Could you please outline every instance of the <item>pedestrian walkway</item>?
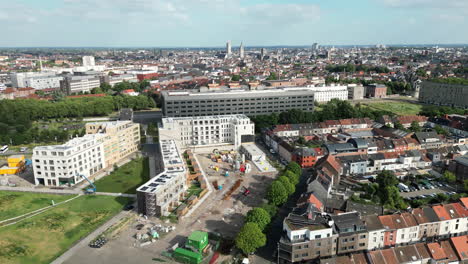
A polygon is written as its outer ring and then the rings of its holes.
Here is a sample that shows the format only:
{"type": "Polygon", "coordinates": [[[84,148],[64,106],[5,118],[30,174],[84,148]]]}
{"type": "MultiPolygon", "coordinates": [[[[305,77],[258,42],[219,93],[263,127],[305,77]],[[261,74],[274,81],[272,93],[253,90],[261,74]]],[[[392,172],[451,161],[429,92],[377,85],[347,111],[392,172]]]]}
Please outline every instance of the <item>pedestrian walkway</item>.
{"type": "Polygon", "coordinates": [[[74,197],[56,204],[52,205],[42,208],[36,210],[19,216],[4,220],[0,221],[0,227],[4,227],[15,224],[26,219],[28,219],[35,216],[40,214],[52,208],[62,204],[67,203],[77,198],[83,194],[78,194],[78,195],[74,197]]]}

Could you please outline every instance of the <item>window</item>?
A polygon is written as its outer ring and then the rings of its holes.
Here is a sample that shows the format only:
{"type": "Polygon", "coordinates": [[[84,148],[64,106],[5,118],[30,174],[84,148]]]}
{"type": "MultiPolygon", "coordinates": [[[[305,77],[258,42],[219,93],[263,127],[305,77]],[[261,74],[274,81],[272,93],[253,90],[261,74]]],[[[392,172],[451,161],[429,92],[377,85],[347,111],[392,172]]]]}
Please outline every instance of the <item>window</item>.
{"type": "Polygon", "coordinates": [[[366,238],[366,235],[362,235],[361,234],[360,239],[362,239],[366,238]]]}
{"type": "Polygon", "coordinates": [[[321,246],[321,242],[317,242],[316,246],[319,247],[321,246]]]}
{"type": "Polygon", "coordinates": [[[321,237],[321,235],[315,235],[315,239],[320,239],[321,237]]]}
{"type": "Polygon", "coordinates": [[[308,256],[308,253],[304,253],[303,252],[302,257],[304,257],[308,256]]]}
{"type": "Polygon", "coordinates": [[[365,243],[361,243],[360,242],[359,247],[364,247],[365,245],[365,243]]]}

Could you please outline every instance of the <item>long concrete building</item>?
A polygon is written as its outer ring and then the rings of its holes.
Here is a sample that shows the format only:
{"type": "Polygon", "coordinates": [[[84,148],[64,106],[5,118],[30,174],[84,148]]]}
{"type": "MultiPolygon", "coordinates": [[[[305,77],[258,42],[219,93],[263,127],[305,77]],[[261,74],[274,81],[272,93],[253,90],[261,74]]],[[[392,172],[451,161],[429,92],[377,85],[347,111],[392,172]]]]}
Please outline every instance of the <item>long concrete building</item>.
{"type": "Polygon", "coordinates": [[[214,115],[244,114],[248,116],[254,116],[274,113],[278,113],[293,109],[298,109],[309,112],[313,112],[314,102],[314,92],[312,88],[304,87],[290,87],[288,88],[275,88],[260,90],[236,89],[218,89],[208,90],[208,88],[197,90],[177,91],[178,92],[162,91],[163,105],[163,112],[164,116],[169,117],[205,116],[214,115]]]}
{"type": "Polygon", "coordinates": [[[468,108],[468,85],[464,85],[443,83],[426,81],[422,83],[421,88],[419,95],[419,101],[427,104],[431,104],[463,108],[468,108]]]}
{"type": "Polygon", "coordinates": [[[71,186],[84,180],[80,175],[90,177],[106,168],[109,168],[126,157],[138,150],[140,139],[140,134],[139,125],[128,121],[113,121],[115,122],[91,123],[86,125],[86,136],[75,138],[62,145],[40,146],[34,148],[32,157],[35,185],[58,186],[64,185],[71,186]]]}
{"type": "Polygon", "coordinates": [[[195,117],[163,118],[161,126],[159,128],[159,135],[161,139],[172,139],[176,141],[177,145],[181,148],[186,148],[191,146],[232,144],[237,148],[244,142],[253,142],[255,133],[255,124],[245,115],[239,114],[236,115],[202,116],[195,117]]]}

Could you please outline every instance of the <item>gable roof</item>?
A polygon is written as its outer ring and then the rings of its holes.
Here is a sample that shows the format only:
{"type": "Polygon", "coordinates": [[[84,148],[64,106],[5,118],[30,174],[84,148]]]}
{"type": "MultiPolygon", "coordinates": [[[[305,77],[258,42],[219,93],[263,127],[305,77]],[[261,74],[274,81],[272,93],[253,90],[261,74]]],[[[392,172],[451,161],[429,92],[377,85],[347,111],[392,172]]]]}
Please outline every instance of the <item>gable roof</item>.
{"type": "Polygon", "coordinates": [[[450,239],[457,253],[460,260],[464,260],[468,259],[468,236],[464,235],[466,236],[453,237],[450,239]]]}

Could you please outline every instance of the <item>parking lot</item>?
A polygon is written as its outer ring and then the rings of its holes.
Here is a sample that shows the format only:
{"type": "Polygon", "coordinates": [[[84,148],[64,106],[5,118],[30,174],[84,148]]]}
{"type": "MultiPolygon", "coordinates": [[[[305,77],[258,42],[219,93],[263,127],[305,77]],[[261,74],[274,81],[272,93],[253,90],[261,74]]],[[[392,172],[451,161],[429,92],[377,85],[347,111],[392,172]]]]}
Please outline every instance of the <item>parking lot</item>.
{"type": "MultiPolygon", "coordinates": [[[[410,191],[408,192],[400,191],[400,195],[404,198],[411,198],[409,199],[416,197],[423,198],[427,198],[436,195],[440,193],[441,194],[452,195],[456,193],[455,188],[449,185],[445,184],[444,185],[446,186],[437,186],[431,185],[434,187],[432,188],[428,188],[417,190],[414,186],[410,186],[410,191]],[[426,197],[421,197],[423,195],[426,197]]],[[[419,184],[420,186],[423,184],[419,184]]]]}

